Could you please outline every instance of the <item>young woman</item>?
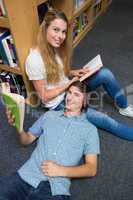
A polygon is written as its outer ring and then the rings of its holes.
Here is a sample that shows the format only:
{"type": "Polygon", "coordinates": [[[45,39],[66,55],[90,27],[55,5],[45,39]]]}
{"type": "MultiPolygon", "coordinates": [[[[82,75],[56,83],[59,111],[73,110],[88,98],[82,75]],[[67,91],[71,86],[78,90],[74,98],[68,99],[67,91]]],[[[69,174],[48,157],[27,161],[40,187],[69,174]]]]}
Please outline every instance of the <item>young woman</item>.
{"type": "MultiPolygon", "coordinates": [[[[69,68],[70,64],[68,62],[68,52],[70,50],[66,42],[67,38],[68,22],[66,16],[62,12],[55,10],[49,10],[46,14],[44,19],[42,23],[38,34],[36,47],[32,48],[26,60],[26,71],[29,78],[32,82],[38,94],[42,100],[46,108],[50,109],[54,109],[58,110],[63,108],[64,104],[64,98],[65,92],[70,85],[79,77],[80,77],[88,71],[82,69],[78,70],[72,70],[69,68]],[[68,78],[71,74],[74,78],[71,80],[68,78]]],[[[110,70],[106,68],[102,68],[95,74],[86,80],[87,87],[92,90],[96,89],[101,84],[108,93],[114,100],[119,108],[119,112],[123,115],[133,117],[133,107],[128,104],[127,99],[121,89],[117,81],[114,76],[110,70]]],[[[88,120],[98,127],[108,131],[119,136],[120,137],[132,140],[133,138],[133,129],[126,126],[124,129],[122,124],[117,122],[108,116],[100,112],[88,108],[87,112],[87,116],[88,120]]]]}

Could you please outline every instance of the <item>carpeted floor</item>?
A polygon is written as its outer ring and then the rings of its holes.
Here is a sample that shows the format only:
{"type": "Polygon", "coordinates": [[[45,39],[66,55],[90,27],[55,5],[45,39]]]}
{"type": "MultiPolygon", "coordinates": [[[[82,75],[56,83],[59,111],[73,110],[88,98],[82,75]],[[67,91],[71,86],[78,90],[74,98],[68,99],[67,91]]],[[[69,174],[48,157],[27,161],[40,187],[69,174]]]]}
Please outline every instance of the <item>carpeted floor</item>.
{"type": "MultiPolygon", "coordinates": [[[[107,13],[106,13],[101,17],[93,28],[76,48],[74,52],[73,61],[73,66],[79,67],[84,65],[89,60],[98,54],[101,54],[104,65],[110,68],[119,80],[120,84],[125,90],[127,94],[129,102],[133,104],[133,27],[133,2],[130,0],[114,0],[107,13]]],[[[72,183],[72,200],[133,200],[133,142],[129,142],[113,136],[104,131],[99,130],[101,145],[101,153],[99,160],[98,173],[96,177],[92,178],[73,180],[72,183]]],[[[8,125],[5,116],[4,109],[1,102],[0,105],[0,175],[7,175],[17,170],[25,161],[29,156],[34,148],[35,144],[25,148],[20,145],[14,129],[8,125]]],[[[133,126],[133,120],[119,115],[119,114],[114,106],[112,101],[108,96],[104,95],[104,97],[97,101],[96,99],[92,101],[92,104],[97,105],[97,108],[118,120],[120,120],[133,126]]],[[[27,129],[43,112],[42,108],[36,109],[32,109],[27,106],[26,111],[27,113],[25,121],[25,128],[27,129]]],[[[99,95],[104,92],[101,88],[97,90],[99,95]]]]}

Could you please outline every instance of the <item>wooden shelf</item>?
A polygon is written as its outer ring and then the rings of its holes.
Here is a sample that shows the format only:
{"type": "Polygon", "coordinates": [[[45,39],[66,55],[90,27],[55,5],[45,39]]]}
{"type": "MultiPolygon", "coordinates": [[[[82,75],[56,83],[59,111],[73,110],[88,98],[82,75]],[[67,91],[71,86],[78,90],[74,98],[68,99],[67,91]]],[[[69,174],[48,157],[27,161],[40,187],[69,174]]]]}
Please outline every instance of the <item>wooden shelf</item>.
{"type": "Polygon", "coordinates": [[[73,42],[73,48],[75,48],[78,44],[85,36],[88,32],[89,31],[92,29],[93,25],[93,23],[89,24],[88,24],[83,31],[80,32],[82,33],[79,33],[73,42]]]}
{"type": "Polygon", "coordinates": [[[22,73],[19,67],[11,67],[7,65],[1,64],[0,65],[0,70],[4,70],[5,71],[14,73],[20,75],[22,75],[22,73]]]}
{"type": "Polygon", "coordinates": [[[75,10],[71,19],[71,20],[77,17],[83,12],[92,4],[92,0],[86,0],[84,4],[83,5],[82,4],[80,8],[76,9],[75,10]]]}
{"type": "Polygon", "coordinates": [[[0,17],[0,27],[7,28],[11,27],[9,25],[9,21],[7,17],[0,17]]]}
{"type": "Polygon", "coordinates": [[[110,0],[104,7],[104,11],[106,11],[106,10],[109,6],[111,4],[112,0],[110,0]]]}
{"type": "Polygon", "coordinates": [[[43,3],[47,2],[47,0],[36,0],[36,4],[37,6],[43,3]]]}

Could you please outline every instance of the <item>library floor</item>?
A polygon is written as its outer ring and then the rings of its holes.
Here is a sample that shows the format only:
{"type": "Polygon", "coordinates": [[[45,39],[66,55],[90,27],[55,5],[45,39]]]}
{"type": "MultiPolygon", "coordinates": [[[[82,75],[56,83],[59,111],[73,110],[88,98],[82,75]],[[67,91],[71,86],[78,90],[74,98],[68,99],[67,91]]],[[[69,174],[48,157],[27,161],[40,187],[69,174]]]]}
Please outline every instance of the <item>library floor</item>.
{"type": "MultiPolygon", "coordinates": [[[[104,65],[110,68],[119,80],[121,85],[125,90],[127,94],[129,102],[133,105],[133,28],[132,24],[133,14],[133,2],[130,0],[114,0],[108,10],[97,22],[92,31],[90,31],[81,43],[76,47],[73,58],[73,65],[79,67],[84,65],[89,60],[98,54],[101,54],[104,65]]],[[[73,180],[71,191],[73,200],[133,200],[133,142],[129,142],[113,136],[104,131],[99,130],[101,145],[101,154],[99,158],[99,164],[97,176],[92,178],[73,180]]],[[[7,175],[18,169],[29,157],[35,146],[33,145],[25,148],[20,145],[14,129],[7,124],[2,103],[0,103],[0,175],[7,175]]],[[[119,115],[111,100],[108,96],[104,95],[104,99],[97,101],[92,100],[92,104],[97,105],[98,109],[121,121],[133,126],[133,120],[119,115]]],[[[32,109],[27,107],[26,111],[25,128],[27,129],[43,112],[43,108],[32,109]]],[[[101,88],[97,90],[99,95],[104,92],[101,88]]]]}

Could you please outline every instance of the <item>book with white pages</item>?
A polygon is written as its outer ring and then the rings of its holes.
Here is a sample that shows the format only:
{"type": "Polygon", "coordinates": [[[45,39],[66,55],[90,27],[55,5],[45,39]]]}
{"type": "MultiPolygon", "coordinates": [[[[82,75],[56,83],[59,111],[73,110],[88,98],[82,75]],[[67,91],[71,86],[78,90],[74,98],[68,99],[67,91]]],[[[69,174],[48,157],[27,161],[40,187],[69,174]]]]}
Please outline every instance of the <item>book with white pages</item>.
{"type": "Polygon", "coordinates": [[[83,69],[89,69],[89,71],[80,78],[80,82],[84,81],[85,79],[89,77],[95,73],[99,70],[100,70],[101,67],[103,67],[103,63],[102,62],[101,57],[99,54],[95,57],[85,65],[84,64],[83,69]]]}

